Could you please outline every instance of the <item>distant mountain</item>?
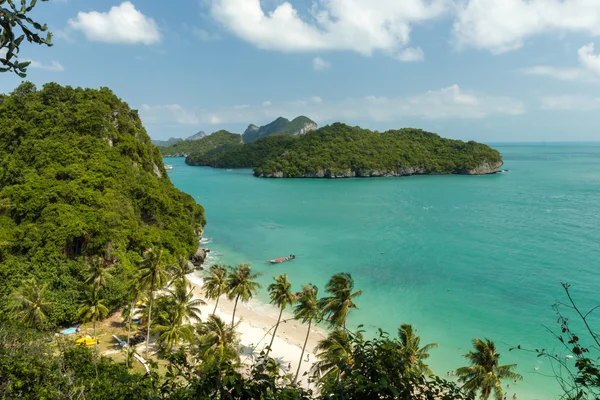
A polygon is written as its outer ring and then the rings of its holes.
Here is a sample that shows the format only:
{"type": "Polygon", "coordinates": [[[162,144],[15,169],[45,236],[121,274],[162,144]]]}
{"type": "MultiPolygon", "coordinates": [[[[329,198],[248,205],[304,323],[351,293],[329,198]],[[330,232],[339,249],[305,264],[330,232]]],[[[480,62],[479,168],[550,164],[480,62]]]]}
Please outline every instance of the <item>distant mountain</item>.
{"type": "Polygon", "coordinates": [[[204,138],[208,135],[203,131],[199,131],[199,132],[185,139],[186,140],[199,140],[204,138]]]}
{"type": "Polygon", "coordinates": [[[275,134],[286,134],[298,136],[317,129],[317,124],[306,116],[300,116],[291,121],[285,118],[281,117],[266,125],[259,127],[253,124],[250,124],[242,136],[244,143],[250,143],[260,138],[275,134]]]}
{"type": "Polygon", "coordinates": [[[224,130],[220,130],[209,135],[205,135],[202,139],[188,140],[183,140],[178,142],[174,145],[166,147],[159,147],[163,157],[172,156],[178,157],[185,156],[192,153],[197,154],[203,154],[218,147],[222,146],[239,145],[243,144],[241,135],[228,132],[224,130]]]}
{"type": "Polygon", "coordinates": [[[199,140],[204,138],[208,135],[203,131],[199,131],[199,132],[185,139],[179,138],[174,138],[172,137],[165,141],[161,140],[152,140],[152,143],[157,146],[161,147],[165,147],[172,146],[182,141],[190,141],[199,140]]]}
{"type": "Polygon", "coordinates": [[[175,144],[183,140],[184,139],[178,138],[174,138],[172,137],[165,141],[163,140],[152,140],[152,144],[156,145],[157,146],[170,146],[175,144]]]}

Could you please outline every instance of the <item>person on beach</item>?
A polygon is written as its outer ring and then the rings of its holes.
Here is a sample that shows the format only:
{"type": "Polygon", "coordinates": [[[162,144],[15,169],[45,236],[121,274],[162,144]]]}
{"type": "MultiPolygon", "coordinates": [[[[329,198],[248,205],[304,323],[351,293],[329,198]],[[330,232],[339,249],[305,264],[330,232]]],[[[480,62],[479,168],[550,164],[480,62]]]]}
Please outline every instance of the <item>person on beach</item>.
{"type": "Polygon", "coordinates": [[[291,363],[288,363],[288,371],[292,370],[291,369],[291,363]]]}

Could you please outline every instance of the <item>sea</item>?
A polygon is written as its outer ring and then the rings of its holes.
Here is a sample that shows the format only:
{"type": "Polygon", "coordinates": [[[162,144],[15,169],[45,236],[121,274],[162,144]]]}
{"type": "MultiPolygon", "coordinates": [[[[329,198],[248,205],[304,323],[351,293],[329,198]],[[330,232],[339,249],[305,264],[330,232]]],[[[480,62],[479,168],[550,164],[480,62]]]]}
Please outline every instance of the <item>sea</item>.
{"type": "MultiPolygon", "coordinates": [[[[348,326],[374,336],[379,328],[394,337],[401,322],[415,325],[422,344],[436,342],[439,346],[431,351],[429,364],[438,375],[450,379],[457,379],[447,372],[469,364],[463,356],[470,350],[473,337],[493,339],[501,355],[501,364],[517,364],[516,371],[523,375],[521,383],[503,382],[509,399],[516,393],[519,399],[558,399],[562,392],[554,376],[557,371],[549,359],[536,357],[535,350],[545,349],[563,358],[566,354],[563,345],[552,335],[560,331],[553,305],[568,300],[560,283],[570,283],[572,296],[583,311],[600,303],[600,143],[580,144],[555,143],[509,144],[490,144],[501,152],[507,172],[483,176],[419,176],[392,178],[315,179],[274,179],[254,178],[250,169],[218,169],[186,166],[183,158],[169,158],[164,161],[174,167],[169,176],[175,185],[205,207],[207,223],[202,246],[211,249],[208,263],[251,263],[254,271],[261,272],[259,300],[269,302],[266,287],[275,275],[287,273],[296,290],[311,282],[323,290],[330,275],[347,271],[364,294],[355,300],[359,308],[349,313],[348,326]],[[272,265],[265,260],[295,254],[294,261],[272,265]],[[508,350],[521,345],[521,350],[508,350]]],[[[587,338],[572,309],[563,309],[582,338],[587,338]]],[[[600,332],[600,319],[592,313],[587,319],[600,332]]],[[[574,359],[564,359],[572,366],[574,359]]]]}

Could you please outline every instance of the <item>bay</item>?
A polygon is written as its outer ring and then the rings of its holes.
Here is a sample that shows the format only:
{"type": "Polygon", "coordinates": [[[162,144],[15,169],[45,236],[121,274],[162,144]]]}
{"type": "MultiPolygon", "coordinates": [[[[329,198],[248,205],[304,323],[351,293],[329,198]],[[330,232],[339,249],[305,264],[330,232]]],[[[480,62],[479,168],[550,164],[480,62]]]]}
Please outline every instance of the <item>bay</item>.
{"type": "MultiPolygon", "coordinates": [[[[169,176],[176,186],[194,197],[206,210],[205,246],[211,249],[210,262],[222,262],[233,265],[249,261],[255,270],[263,273],[261,281],[266,289],[272,277],[287,271],[296,290],[309,281],[323,289],[328,278],[336,272],[350,272],[364,294],[356,301],[361,309],[350,313],[349,327],[361,325],[371,335],[379,328],[393,335],[402,321],[414,324],[424,343],[437,342],[440,347],[432,351],[430,363],[436,373],[446,378],[446,372],[465,365],[463,355],[470,349],[472,337],[488,337],[497,343],[504,363],[516,363],[525,380],[507,390],[510,398],[515,392],[519,399],[555,399],[560,393],[548,361],[526,352],[507,350],[513,346],[554,349],[558,344],[544,326],[556,329],[556,317],[551,306],[557,299],[565,300],[560,282],[571,282],[574,297],[583,308],[596,305],[600,251],[600,144],[496,144],[510,172],[485,176],[418,176],[414,177],[324,180],[312,179],[261,179],[253,177],[250,170],[230,170],[186,166],[182,158],[165,160],[175,167],[169,176]],[[296,261],[271,266],[264,260],[296,254],[296,261]]],[[[267,291],[263,289],[259,298],[268,302],[267,291]]]]}

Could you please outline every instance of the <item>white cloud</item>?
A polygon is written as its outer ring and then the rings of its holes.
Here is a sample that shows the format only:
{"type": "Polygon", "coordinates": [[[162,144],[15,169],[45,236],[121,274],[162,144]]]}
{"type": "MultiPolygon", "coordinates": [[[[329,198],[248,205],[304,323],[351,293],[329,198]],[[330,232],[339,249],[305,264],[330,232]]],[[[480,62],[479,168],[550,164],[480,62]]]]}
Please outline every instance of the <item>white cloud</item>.
{"type": "Polygon", "coordinates": [[[581,47],[578,51],[578,58],[580,67],[565,67],[543,66],[536,66],[523,69],[522,72],[526,74],[533,75],[549,76],[557,79],[569,81],[600,82],[600,56],[595,53],[593,42],[581,47]]]}
{"type": "Polygon", "coordinates": [[[494,53],[500,53],[513,50],[523,46],[524,41],[529,37],[542,34],[553,34],[557,35],[571,32],[592,35],[600,35],[600,1],[592,0],[467,0],[458,6],[458,14],[453,27],[454,36],[458,45],[464,47],[471,47],[488,50],[494,53]]]}
{"type": "Polygon", "coordinates": [[[338,50],[354,51],[364,55],[369,55],[378,50],[392,55],[399,53],[409,41],[411,26],[415,23],[426,21],[442,15],[448,8],[448,0],[315,0],[310,11],[310,17],[302,17],[302,10],[295,9],[290,2],[285,1],[278,5],[271,11],[264,12],[260,0],[211,0],[211,15],[220,23],[238,37],[262,49],[291,52],[338,50]]]}
{"type": "Polygon", "coordinates": [[[315,57],[312,62],[313,66],[313,70],[320,71],[331,68],[331,63],[325,60],[320,57],[315,57]]]}
{"type": "Polygon", "coordinates": [[[29,68],[39,69],[48,70],[46,71],[60,72],[64,71],[64,67],[58,62],[57,61],[53,61],[49,64],[43,64],[37,61],[31,61],[29,68]]]}
{"type": "Polygon", "coordinates": [[[143,104],[140,111],[142,118],[145,123],[154,123],[165,120],[174,121],[180,124],[195,125],[199,123],[200,121],[194,113],[177,104],[151,106],[146,104],[143,104]]]}
{"type": "MultiPolygon", "coordinates": [[[[328,102],[317,96],[310,98],[275,104],[271,103],[269,107],[265,107],[263,103],[239,109],[233,107],[211,110],[180,109],[176,111],[195,116],[193,120],[199,124],[207,124],[238,123],[242,124],[259,123],[272,120],[280,116],[287,116],[293,118],[298,115],[308,115],[318,122],[345,121],[400,121],[404,118],[439,119],[455,119],[459,118],[476,119],[494,115],[520,115],[526,111],[521,101],[507,97],[499,97],[462,90],[457,84],[448,87],[413,96],[392,98],[372,96],[357,98],[350,98],[334,102],[328,102]]],[[[166,109],[173,106],[143,106],[141,111],[142,117],[151,112],[155,119],[151,120],[144,118],[144,122],[157,123],[167,123],[176,122],[177,114],[162,114],[159,121],[157,110],[166,109]]]]}
{"type": "Polygon", "coordinates": [[[272,105],[272,102],[270,101],[264,101],[262,104],[263,107],[268,107],[272,105]]]}
{"type": "Polygon", "coordinates": [[[600,109],[600,97],[596,97],[578,94],[566,94],[568,95],[546,96],[542,97],[541,102],[541,108],[545,110],[576,111],[591,111],[600,109]]]}
{"type": "Polygon", "coordinates": [[[113,6],[108,12],[101,12],[93,11],[86,13],[80,11],[75,19],[69,19],[68,23],[71,28],[82,31],[86,36],[88,40],[110,43],[131,44],[135,44],[140,43],[148,45],[160,42],[160,33],[154,20],[145,16],[133,6],[132,2],[126,1],[117,6],[113,6]]]}
{"type": "Polygon", "coordinates": [[[424,54],[423,50],[419,47],[409,47],[402,50],[395,58],[403,62],[415,62],[424,60],[424,54]]]}

